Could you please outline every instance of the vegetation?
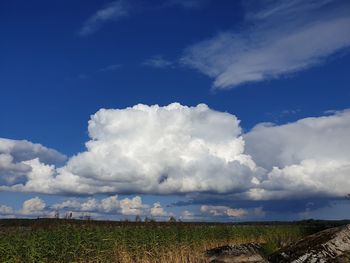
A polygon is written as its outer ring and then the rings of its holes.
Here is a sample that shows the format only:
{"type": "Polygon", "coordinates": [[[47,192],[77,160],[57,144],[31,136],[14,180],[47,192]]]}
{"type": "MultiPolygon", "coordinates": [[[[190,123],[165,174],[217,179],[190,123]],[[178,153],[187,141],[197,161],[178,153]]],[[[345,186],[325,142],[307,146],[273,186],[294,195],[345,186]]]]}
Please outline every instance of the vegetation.
{"type": "Polygon", "coordinates": [[[0,220],[0,262],[130,262],[206,262],[203,252],[207,249],[227,244],[251,242],[262,243],[266,253],[271,253],[282,245],[293,241],[318,230],[323,226],[306,221],[302,223],[288,224],[252,224],[248,225],[238,224],[210,224],[171,222],[166,223],[148,222],[118,222],[51,219],[23,220],[0,220]]]}

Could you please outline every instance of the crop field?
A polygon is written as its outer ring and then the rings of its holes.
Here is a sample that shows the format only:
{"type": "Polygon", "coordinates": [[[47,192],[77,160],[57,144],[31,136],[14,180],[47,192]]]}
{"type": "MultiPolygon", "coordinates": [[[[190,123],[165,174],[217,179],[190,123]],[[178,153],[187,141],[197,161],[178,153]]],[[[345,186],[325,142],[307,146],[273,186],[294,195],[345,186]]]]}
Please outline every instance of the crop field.
{"type": "Polygon", "coordinates": [[[228,244],[236,244],[250,242],[261,243],[267,255],[281,246],[298,239],[306,235],[317,231],[320,227],[308,224],[252,224],[248,225],[189,223],[162,223],[152,222],[146,223],[66,220],[42,219],[35,220],[0,220],[0,262],[124,262],[207,262],[203,252],[207,249],[228,244]]]}

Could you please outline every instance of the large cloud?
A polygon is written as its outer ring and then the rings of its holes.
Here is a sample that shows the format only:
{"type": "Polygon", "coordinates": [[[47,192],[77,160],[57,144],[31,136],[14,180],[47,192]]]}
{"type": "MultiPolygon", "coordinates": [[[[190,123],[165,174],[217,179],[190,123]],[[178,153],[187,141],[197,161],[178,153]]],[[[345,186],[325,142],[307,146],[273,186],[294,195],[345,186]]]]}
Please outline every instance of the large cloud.
{"type": "Polygon", "coordinates": [[[254,192],[254,196],[258,198],[303,197],[317,195],[344,196],[350,191],[350,111],[343,111],[330,116],[326,116],[315,118],[306,118],[290,124],[275,126],[268,124],[262,124],[258,125],[251,131],[243,136],[246,142],[246,152],[250,155],[258,165],[265,168],[268,172],[264,181],[261,186],[261,190],[254,192]]]}
{"type": "MultiPolygon", "coordinates": [[[[60,194],[64,193],[88,195],[99,193],[178,194],[197,193],[209,195],[223,195],[232,200],[258,200],[312,198],[338,198],[348,194],[350,187],[350,111],[337,112],[332,115],[313,118],[306,118],[286,125],[260,124],[247,133],[243,135],[238,120],[234,115],[212,110],[203,104],[193,107],[183,106],[177,103],[162,107],[157,105],[149,106],[140,104],[126,109],[102,109],[92,116],[89,122],[89,133],[90,139],[86,144],[86,150],[70,158],[64,167],[58,168],[51,164],[42,162],[39,154],[31,155],[29,160],[18,159],[15,154],[11,154],[13,160],[4,158],[1,162],[6,169],[8,178],[16,178],[10,164],[20,164],[18,169],[24,167],[22,180],[8,180],[0,186],[0,190],[25,191],[60,194]]],[[[104,212],[117,203],[123,214],[138,214],[143,208],[141,201],[137,197],[120,201],[109,199],[104,200],[104,212]]],[[[102,206],[92,201],[83,205],[80,210],[85,211],[102,206]]],[[[156,203],[153,208],[153,214],[163,214],[162,208],[156,203]]]]}
{"type": "Polygon", "coordinates": [[[60,169],[55,181],[56,185],[67,191],[89,193],[104,192],[133,193],[157,193],[162,194],[196,192],[216,192],[221,193],[245,190],[252,186],[254,181],[255,165],[248,155],[243,154],[244,148],[244,142],[241,136],[241,130],[238,119],[231,114],[213,111],[203,104],[193,107],[188,107],[175,103],[164,107],[141,105],[119,110],[100,110],[89,120],[89,133],[91,140],[86,143],[87,150],[71,158],[65,167],[60,169]]]}

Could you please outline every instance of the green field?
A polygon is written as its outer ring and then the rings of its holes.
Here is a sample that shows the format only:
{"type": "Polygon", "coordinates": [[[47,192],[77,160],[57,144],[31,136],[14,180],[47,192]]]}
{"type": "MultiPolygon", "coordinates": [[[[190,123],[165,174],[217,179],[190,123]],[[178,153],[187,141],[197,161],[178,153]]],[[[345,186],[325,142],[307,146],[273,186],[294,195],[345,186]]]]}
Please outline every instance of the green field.
{"type": "Polygon", "coordinates": [[[206,262],[203,252],[207,249],[222,245],[229,244],[251,242],[262,243],[266,253],[272,252],[283,245],[326,227],[324,224],[318,224],[308,222],[284,224],[277,223],[261,224],[221,224],[187,223],[159,223],[155,222],[145,223],[66,220],[48,219],[26,220],[17,220],[0,220],[0,262],[206,262]]]}

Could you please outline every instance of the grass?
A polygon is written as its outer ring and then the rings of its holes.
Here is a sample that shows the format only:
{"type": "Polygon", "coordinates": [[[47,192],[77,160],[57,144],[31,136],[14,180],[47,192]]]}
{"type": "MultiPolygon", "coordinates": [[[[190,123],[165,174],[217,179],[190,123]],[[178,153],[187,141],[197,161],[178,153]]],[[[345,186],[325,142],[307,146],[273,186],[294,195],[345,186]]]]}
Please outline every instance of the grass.
{"type": "Polygon", "coordinates": [[[252,225],[182,223],[141,223],[109,222],[42,219],[40,220],[0,220],[0,262],[118,262],[122,263],[139,262],[145,263],[152,262],[207,262],[203,252],[207,249],[222,245],[252,242],[263,244],[264,253],[269,254],[282,246],[317,230],[312,224],[276,224],[266,225],[260,224],[252,225]]]}

